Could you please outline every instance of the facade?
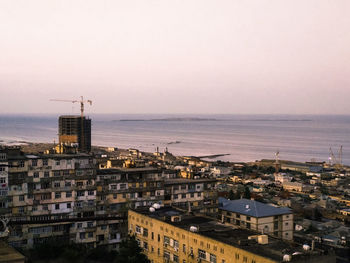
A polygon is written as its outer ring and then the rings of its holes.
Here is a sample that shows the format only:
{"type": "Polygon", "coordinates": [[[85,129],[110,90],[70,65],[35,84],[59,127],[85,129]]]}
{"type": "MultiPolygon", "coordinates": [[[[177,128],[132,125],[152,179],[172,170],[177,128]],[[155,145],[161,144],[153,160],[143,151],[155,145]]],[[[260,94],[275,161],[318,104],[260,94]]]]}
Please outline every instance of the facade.
{"type": "Polygon", "coordinates": [[[210,178],[189,179],[181,178],[174,179],[169,179],[165,180],[165,204],[184,209],[207,214],[216,214],[218,211],[217,195],[216,186],[216,179],[210,178]]]}
{"type": "Polygon", "coordinates": [[[80,152],[91,152],[91,120],[84,117],[78,116],[74,116],[68,115],[70,116],[59,116],[59,143],[65,145],[78,144],[78,148],[80,152]]]}
{"type": "Polygon", "coordinates": [[[284,182],[283,185],[283,189],[288,191],[292,191],[301,192],[304,190],[304,185],[302,183],[296,182],[284,182]]]}
{"type": "Polygon", "coordinates": [[[184,213],[169,207],[163,207],[154,211],[149,209],[128,210],[128,224],[129,234],[135,236],[138,243],[152,263],[161,263],[165,262],[184,263],[204,262],[217,263],[264,263],[281,262],[287,259],[292,262],[335,262],[335,256],[322,254],[322,251],[303,250],[303,246],[294,244],[259,234],[253,231],[244,229],[236,229],[232,227],[224,225],[210,218],[201,216],[195,216],[184,213]]]}
{"type": "Polygon", "coordinates": [[[8,170],[7,151],[4,150],[6,149],[0,148],[0,216],[6,214],[7,212],[8,204],[7,200],[8,190],[8,170]]]}
{"type": "Polygon", "coordinates": [[[8,156],[9,169],[8,173],[9,179],[8,206],[8,216],[13,226],[8,240],[10,244],[16,247],[31,247],[36,244],[44,242],[49,238],[54,238],[64,240],[71,240],[85,243],[87,240],[79,238],[84,235],[78,235],[75,230],[80,223],[76,219],[73,224],[69,220],[82,218],[92,218],[95,216],[96,200],[96,187],[95,183],[96,173],[93,158],[87,154],[65,155],[25,155],[18,150],[16,154],[8,156]]]}
{"type": "Polygon", "coordinates": [[[244,199],[232,200],[228,200],[224,198],[220,198],[219,202],[221,214],[221,219],[223,223],[229,224],[237,227],[254,230],[264,234],[270,235],[287,240],[293,240],[293,232],[294,228],[293,221],[293,212],[288,208],[282,208],[276,207],[252,200],[244,199]]]}

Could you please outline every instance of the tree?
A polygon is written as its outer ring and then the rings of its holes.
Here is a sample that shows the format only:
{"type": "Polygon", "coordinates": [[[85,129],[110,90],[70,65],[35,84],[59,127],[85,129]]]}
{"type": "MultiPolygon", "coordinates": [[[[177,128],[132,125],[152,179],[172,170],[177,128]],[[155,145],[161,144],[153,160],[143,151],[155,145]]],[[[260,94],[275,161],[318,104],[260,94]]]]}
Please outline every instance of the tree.
{"type": "Polygon", "coordinates": [[[232,200],[237,199],[234,197],[236,197],[232,189],[229,191],[228,198],[228,199],[232,200]]]}
{"type": "Polygon", "coordinates": [[[244,194],[244,198],[249,199],[251,198],[251,194],[248,186],[246,186],[245,189],[244,194]]]}
{"type": "Polygon", "coordinates": [[[120,248],[119,251],[116,262],[121,263],[150,263],[150,261],[143,253],[142,255],[142,250],[138,245],[135,238],[133,236],[121,242],[120,248]]]}

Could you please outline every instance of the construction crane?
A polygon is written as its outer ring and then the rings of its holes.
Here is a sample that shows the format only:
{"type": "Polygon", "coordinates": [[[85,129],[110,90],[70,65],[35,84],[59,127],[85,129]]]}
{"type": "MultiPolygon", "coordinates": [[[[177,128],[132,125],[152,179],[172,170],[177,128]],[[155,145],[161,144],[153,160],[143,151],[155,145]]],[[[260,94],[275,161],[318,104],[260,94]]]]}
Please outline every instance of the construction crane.
{"type": "Polygon", "coordinates": [[[81,108],[81,118],[85,117],[84,116],[84,103],[90,103],[88,104],[92,105],[92,100],[85,100],[84,101],[83,96],[81,96],[81,100],[69,100],[53,99],[49,100],[51,101],[55,101],[68,102],[75,103],[80,102],[81,108]]]}
{"type": "Polygon", "coordinates": [[[88,104],[92,105],[92,100],[84,100],[83,96],[82,95],[80,100],[69,100],[55,99],[51,99],[51,101],[69,102],[74,103],[79,103],[80,101],[81,111],[81,147],[84,147],[85,143],[84,132],[84,103],[90,103],[88,104]]]}
{"type": "Polygon", "coordinates": [[[338,156],[335,156],[335,155],[331,147],[330,146],[329,152],[330,150],[329,163],[331,165],[333,165],[339,172],[342,168],[342,158],[343,150],[343,146],[340,146],[340,148],[338,152],[338,156]]]}

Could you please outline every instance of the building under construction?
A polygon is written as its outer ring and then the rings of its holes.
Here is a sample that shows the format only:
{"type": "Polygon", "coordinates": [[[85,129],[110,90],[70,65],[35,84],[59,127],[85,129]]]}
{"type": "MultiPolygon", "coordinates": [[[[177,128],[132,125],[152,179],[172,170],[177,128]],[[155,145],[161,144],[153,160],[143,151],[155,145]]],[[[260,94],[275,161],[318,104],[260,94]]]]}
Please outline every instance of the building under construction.
{"type": "Polygon", "coordinates": [[[80,152],[91,152],[91,119],[84,117],[72,115],[59,116],[59,145],[70,145],[77,144],[80,152]]]}

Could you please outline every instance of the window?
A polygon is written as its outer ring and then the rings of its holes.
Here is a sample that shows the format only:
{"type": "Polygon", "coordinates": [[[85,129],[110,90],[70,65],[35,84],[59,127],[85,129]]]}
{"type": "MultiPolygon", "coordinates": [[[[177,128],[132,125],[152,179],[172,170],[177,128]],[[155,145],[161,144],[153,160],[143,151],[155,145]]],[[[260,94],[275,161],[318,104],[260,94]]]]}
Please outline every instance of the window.
{"type": "Polygon", "coordinates": [[[194,193],[191,193],[190,196],[192,199],[194,197],[194,193]]]}
{"type": "Polygon", "coordinates": [[[224,249],[222,248],[221,247],[220,251],[223,255],[224,253],[224,249]]]}
{"type": "Polygon", "coordinates": [[[251,227],[251,223],[246,223],[246,228],[250,229],[251,227]]]}
{"type": "Polygon", "coordinates": [[[82,228],[82,223],[77,223],[77,228],[80,229],[82,228]]]}
{"type": "Polygon", "coordinates": [[[54,182],[54,186],[55,188],[59,188],[60,186],[60,182],[54,182]]]}
{"type": "Polygon", "coordinates": [[[165,236],[164,237],[164,245],[169,245],[170,244],[170,240],[169,237],[165,236]]]}
{"type": "Polygon", "coordinates": [[[55,199],[57,199],[61,198],[61,193],[59,192],[55,192],[55,199]]]}
{"type": "Polygon", "coordinates": [[[33,167],[37,166],[37,160],[32,160],[32,166],[35,166],[33,167]]]}
{"type": "Polygon", "coordinates": [[[186,197],[186,194],[182,194],[181,197],[183,199],[187,198],[186,197]]]}
{"type": "Polygon", "coordinates": [[[33,212],[38,210],[37,206],[33,206],[32,209],[33,212]]]}
{"type": "Polygon", "coordinates": [[[78,191],[77,194],[78,197],[84,196],[85,194],[85,192],[83,191],[78,191]]]}
{"type": "Polygon", "coordinates": [[[145,228],[143,230],[143,235],[144,237],[148,237],[148,230],[149,229],[145,228]]]}
{"type": "Polygon", "coordinates": [[[68,192],[66,192],[66,198],[68,198],[72,197],[72,192],[70,191],[68,192]]]}
{"type": "Polygon", "coordinates": [[[44,177],[47,178],[49,177],[49,171],[44,171],[44,177]]]}
{"type": "Polygon", "coordinates": [[[178,194],[175,194],[174,197],[174,199],[178,199],[178,194]]]}
{"type": "Polygon", "coordinates": [[[18,210],[19,213],[24,213],[24,207],[19,207],[18,210]]]}
{"type": "Polygon", "coordinates": [[[245,255],[243,258],[243,262],[247,262],[247,257],[245,255]]]}
{"type": "Polygon", "coordinates": [[[168,261],[170,261],[170,253],[168,251],[164,251],[164,259],[168,261]]]}
{"type": "Polygon", "coordinates": [[[154,240],[154,232],[151,232],[151,239],[154,240]]]}
{"type": "Polygon", "coordinates": [[[60,205],[59,204],[55,204],[55,210],[59,210],[60,209],[60,205]]]}
{"type": "Polygon", "coordinates": [[[71,181],[66,181],[65,183],[65,187],[71,187],[71,181]]]}
{"type": "Polygon", "coordinates": [[[43,161],[42,161],[44,166],[47,166],[48,164],[48,160],[47,159],[43,159],[43,161]]]}
{"type": "Polygon", "coordinates": [[[148,243],[147,242],[143,242],[143,248],[146,250],[148,250],[148,243]]]}
{"type": "Polygon", "coordinates": [[[181,189],[184,190],[186,189],[186,185],[181,185],[181,189]]]}
{"type": "Polygon", "coordinates": [[[60,171],[56,171],[58,170],[54,171],[54,174],[53,175],[57,177],[58,176],[60,176],[60,171]]]}
{"type": "Polygon", "coordinates": [[[197,197],[201,197],[201,193],[197,193],[197,197]]]}
{"type": "Polygon", "coordinates": [[[24,195],[20,195],[19,197],[19,201],[24,201],[25,198],[24,195]]]}
{"type": "Polygon", "coordinates": [[[251,219],[251,217],[249,216],[247,216],[247,221],[250,221],[251,219]]]}
{"type": "Polygon", "coordinates": [[[60,161],[58,160],[57,159],[55,163],[57,164],[55,165],[60,165],[60,161]]]}
{"type": "Polygon", "coordinates": [[[67,203],[67,209],[70,209],[71,207],[71,203],[67,203]]]}
{"type": "Polygon", "coordinates": [[[80,233],[80,239],[85,239],[85,233],[80,233]]]}
{"type": "Polygon", "coordinates": [[[212,263],[216,263],[217,262],[216,259],[216,255],[212,254],[210,254],[210,262],[212,263]]]}
{"type": "Polygon", "coordinates": [[[175,263],[179,263],[179,257],[177,255],[173,255],[173,260],[175,263]]]}
{"type": "Polygon", "coordinates": [[[39,178],[39,172],[34,172],[33,175],[34,178],[39,178]]]}
{"type": "Polygon", "coordinates": [[[185,252],[186,254],[186,246],[187,245],[183,244],[183,250],[182,248],[184,254],[185,252]]]}
{"type": "Polygon", "coordinates": [[[5,184],[6,182],[6,178],[4,177],[0,177],[0,184],[5,184]]]}
{"type": "Polygon", "coordinates": [[[48,209],[48,205],[43,205],[42,208],[43,210],[47,211],[48,209]]]}
{"type": "Polygon", "coordinates": [[[88,232],[88,238],[93,238],[93,232],[88,232]]]}
{"type": "Polygon", "coordinates": [[[89,190],[88,193],[88,195],[91,195],[89,196],[94,195],[94,190],[89,190]]]}
{"type": "Polygon", "coordinates": [[[199,249],[198,250],[198,256],[200,259],[204,259],[205,261],[206,257],[206,251],[199,249]]]}
{"type": "Polygon", "coordinates": [[[141,234],[141,227],[137,225],[136,224],[135,232],[139,234],[141,234]]]}

